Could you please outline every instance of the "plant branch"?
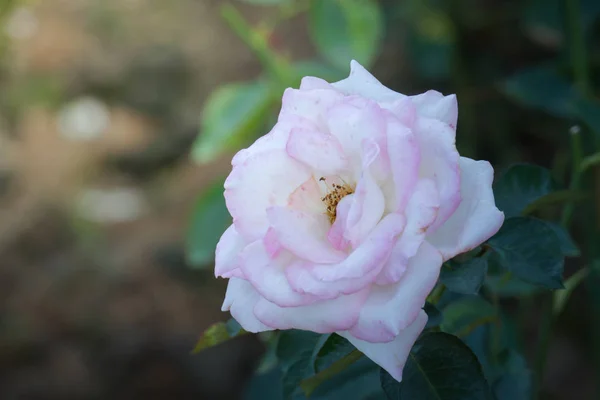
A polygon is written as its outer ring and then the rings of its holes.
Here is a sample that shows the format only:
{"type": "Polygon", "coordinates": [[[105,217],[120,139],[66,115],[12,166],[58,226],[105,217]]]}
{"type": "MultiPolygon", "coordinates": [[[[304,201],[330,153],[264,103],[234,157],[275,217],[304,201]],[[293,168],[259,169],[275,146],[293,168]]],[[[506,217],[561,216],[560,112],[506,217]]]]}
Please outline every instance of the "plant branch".
{"type": "Polygon", "coordinates": [[[324,382],[330,379],[344,370],[363,356],[363,353],[355,349],[344,357],[336,361],[327,368],[321,371],[315,375],[302,381],[300,386],[308,398],[314,391],[314,390],[324,382]]]}

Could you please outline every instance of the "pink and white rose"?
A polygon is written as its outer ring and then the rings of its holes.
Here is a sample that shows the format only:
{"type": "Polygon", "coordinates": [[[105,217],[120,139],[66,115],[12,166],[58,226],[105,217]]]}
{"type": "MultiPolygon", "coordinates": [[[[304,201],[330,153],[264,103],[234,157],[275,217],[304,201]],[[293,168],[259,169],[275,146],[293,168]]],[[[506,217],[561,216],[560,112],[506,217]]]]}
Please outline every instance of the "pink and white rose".
{"type": "Polygon", "coordinates": [[[410,349],[425,326],[428,317],[422,309],[428,295],[436,283],[443,261],[476,247],[498,231],[505,217],[496,207],[492,191],[493,170],[488,162],[461,157],[454,146],[458,110],[456,97],[431,91],[415,96],[405,96],[384,86],[358,63],[352,61],[350,77],[332,84],[316,77],[304,77],[299,89],[285,90],[277,123],[272,130],[249,147],[238,152],[232,160],[233,168],[225,183],[225,199],[234,222],[223,235],[216,249],[215,275],[230,279],[223,306],[247,331],[256,332],[292,328],[324,333],[337,332],[399,381],[410,349]]]}

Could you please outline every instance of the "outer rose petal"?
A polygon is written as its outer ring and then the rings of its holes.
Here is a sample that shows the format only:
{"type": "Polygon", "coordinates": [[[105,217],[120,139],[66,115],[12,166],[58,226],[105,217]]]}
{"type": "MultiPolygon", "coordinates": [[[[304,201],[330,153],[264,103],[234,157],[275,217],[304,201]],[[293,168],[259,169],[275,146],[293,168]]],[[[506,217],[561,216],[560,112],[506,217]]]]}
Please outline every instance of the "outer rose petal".
{"type": "Polygon", "coordinates": [[[428,295],[437,281],[442,263],[442,256],[435,248],[425,241],[419,249],[417,255],[410,260],[407,270],[401,280],[395,284],[383,286],[373,286],[370,295],[362,309],[357,324],[349,331],[354,337],[374,343],[390,341],[415,320],[423,306],[428,295]]]}
{"type": "Polygon", "coordinates": [[[415,96],[409,97],[416,106],[419,114],[429,118],[433,118],[448,124],[453,128],[456,128],[458,113],[458,106],[456,97],[454,94],[446,96],[434,90],[430,90],[426,92],[415,96]]]}
{"type": "Polygon", "coordinates": [[[273,150],[250,156],[242,163],[235,166],[225,182],[225,196],[227,207],[233,219],[237,232],[242,235],[247,242],[252,242],[264,236],[268,227],[268,222],[266,212],[267,208],[274,206],[283,206],[287,204],[289,196],[301,185],[311,177],[311,171],[301,163],[288,156],[284,150],[273,150]]]}
{"type": "MultiPolygon", "coordinates": [[[[333,105],[342,100],[343,95],[337,91],[329,88],[325,89],[301,90],[289,88],[284,91],[282,99],[282,107],[277,121],[284,121],[293,116],[298,116],[309,120],[319,128],[324,127],[323,115],[326,110],[333,105]]],[[[299,127],[304,125],[295,125],[299,127]]]]}
{"type": "Polygon", "coordinates": [[[333,175],[342,171],[347,168],[348,163],[341,146],[339,142],[334,136],[314,130],[309,130],[300,128],[296,128],[291,131],[286,148],[287,153],[292,157],[324,175],[333,175]]]}
{"type": "Polygon", "coordinates": [[[290,115],[285,118],[278,121],[269,133],[256,140],[252,145],[245,149],[240,150],[232,159],[232,165],[234,166],[242,163],[252,156],[256,156],[257,154],[279,149],[285,149],[291,130],[300,126],[306,129],[317,129],[317,127],[311,120],[295,115],[290,115]]]}
{"type": "Polygon", "coordinates": [[[443,224],[456,210],[461,200],[460,181],[459,155],[455,146],[455,130],[448,125],[437,120],[426,118],[418,118],[415,125],[415,132],[418,140],[421,153],[421,160],[419,176],[429,178],[433,178],[436,182],[440,198],[440,206],[436,220],[429,229],[433,231],[443,224]]]}
{"type": "Polygon", "coordinates": [[[351,69],[349,77],[343,80],[330,84],[335,88],[348,95],[359,95],[380,102],[393,101],[405,96],[392,90],[383,85],[370,73],[361,65],[357,61],[352,60],[350,65],[351,69]]]}
{"type": "Polygon", "coordinates": [[[339,297],[335,299],[323,301],[310,305],[298,307],[282,308],[262,298],[256,304],[254,308],[254,313],[258,319],[268,326],[277,329],[299,329],[308,330],[319,333],[331,333],[340,330],[346,330],[353,326],[356,322],[362,305],[368,295],[369,289],[362,290],[362,291],[349,295],[339,297]]]}
{"type": "Polygon", "coordinates": [[[325,89],[333,89],[330,83],[318,77],[307,76],[302,78],[299,89],[302,90],[325,89]]]}
{"type": "Polygon", "coordinates": [[[245,246],[245,242],[241,236],[237,232],[234,225],[231,225],[222,235],[216,247],[215,264],[215,276],[218,277],[229,278],[233,276],[238,277],[243,277],[243,274],[239,268],[238,256],[245,246]]]}
{"type": "Polygon", "coordinates": [[[421,310],[414,322],[403,330],[391,341],[387,343],[372,343],[355,338],[348,332],[336,332],[340,335],[344,337],[348,340],[360,351],[384,369],[393,377],[398,381],[402,381],[402,372],[411,350],[414,344],[427,323],[428,318],[425,312],[421,310]]]}
{"type": "Polygon", "coordinates": [[[289,284],[284,274],[285,266],[289,263],[292,258],[289,254],[284,252],[273,259],[269,255],[262,241],[259,240],[247,246],[240,255],[240,266],[243,273],[246,278],[258,292],[264,298],[283,307],[291,307],[313,303],[319,298],[314,296],[301,294],[294,291],[289,284]]]}
{"type": "Polygon", "coordinates": [[[409,259],[415,256],[425,238],[427,229],[435,220],[440,203],[438,193],[434,181],[430,179],[423,179],[418,182],[414,193],[411,198],[405,211],[407,222],[406,226],[401,236],[395,245],[390,258],[377,278],[377,283],[381,285],[395,283],[401,278],[407,267],[409,259]]]}
{"type": "Polygon", "coordinates": [[[298,210],[289,209],[284,207],[272,207],[267,210],[267,214],[272,228],[279,243],[285,248],[298,257],[317,263],[334,263],[342,261],[346,256],[344,252],[334,249],[326,239],[326,235],[329,225],[326,215],[321,214],[311,215],[298,210]]]}
{"type": "Polygon", "coordinates": [[[461,191],[463,195],[463,199],[458,208],[448,221],[427,239],[431,243],[441,252],[445,260],[452,258],[456,255],[473,249],[495,234],[500,228],[504,221],[504,214],[496,208],[492,189],[493,169],[487,161],[476,161],[462,156],[460,160],[461,178],[461,191]]]}
{"type": "Polygon", "coordinates": [[[222,306],[222,311],[230,311],[232,316],[246,331],[255,333],[265,331],[273,330],[274,329],[259,321],[254,314],[253,310],[260,298],[260,296],[250,283],[243,279],[235,278],[231,278],[228,284],[224,302],[222,306]]]}

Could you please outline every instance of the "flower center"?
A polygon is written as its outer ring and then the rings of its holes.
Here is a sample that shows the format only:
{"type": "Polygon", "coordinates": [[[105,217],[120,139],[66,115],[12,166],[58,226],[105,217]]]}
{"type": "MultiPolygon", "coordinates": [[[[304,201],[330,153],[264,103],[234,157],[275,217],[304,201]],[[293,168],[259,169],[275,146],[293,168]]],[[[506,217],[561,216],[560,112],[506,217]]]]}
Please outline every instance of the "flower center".
{"type": "MultiPolygon", "coordinates": [[[[333,224],[336,219],[337,207],[340,201],[346,196],[350,194],[354,193],[354,189],[346,183],[340,184],[333,183],[331,187],[327,186],[329,190],[325,196],[321,198],[326,207],[326,214],[331,224],[333,224]]],[[[320,177],[319,181],[326,181],[324,177],[320,177]]]]}

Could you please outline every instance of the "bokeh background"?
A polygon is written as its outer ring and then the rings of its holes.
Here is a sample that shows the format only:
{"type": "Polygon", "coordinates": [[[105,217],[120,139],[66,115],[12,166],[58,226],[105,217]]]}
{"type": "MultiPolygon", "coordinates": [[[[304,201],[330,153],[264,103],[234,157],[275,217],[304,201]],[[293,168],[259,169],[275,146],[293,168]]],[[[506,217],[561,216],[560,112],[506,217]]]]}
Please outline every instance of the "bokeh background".
{"type": "MultiPolygon", "coordinates": [[[[244,383],[264,350],[258,338],[246,335],[216,348],[191,356],[197,337],[212,323],[228,318],[220,310],[226,282],[214,280],[211,267],[213,249],[228,220],[221,200],[221,182],[229,171],[231,155],[272,126],[283,88],[296,85],[304,73],[337,80],[347,75],[350,57],[362,61],[386,85],[408,95],[431,89],[459,95],[458,150],[465,156],[490,160],[499,171],[512,162],[533,162],[551,168],[557,181],[566,184],[569,172],[569,130],[600,128],[600,108],[596,102],[600,61],[600,1],[577,0],[591,78],[580,91],[573,87],[571,31],[567,21],[569,1],[555,0],[321,0],[257,1],[187,0],[0,0],[0,399],[241,399],[244,383]]],[[[599,299],[592,282],[573,293],[552,337],[543,388],[546,399],[593,399],[598,368],[599,299]]],[[[534,300],[519,319],[520,328],[533,344],[539,323],[534,300]]],[[[567,267],[567,274],[583,263],[576,259],[567,267]]],[[[518,311],[519,305],[508,296],[504,301],[518,311]]]]}

